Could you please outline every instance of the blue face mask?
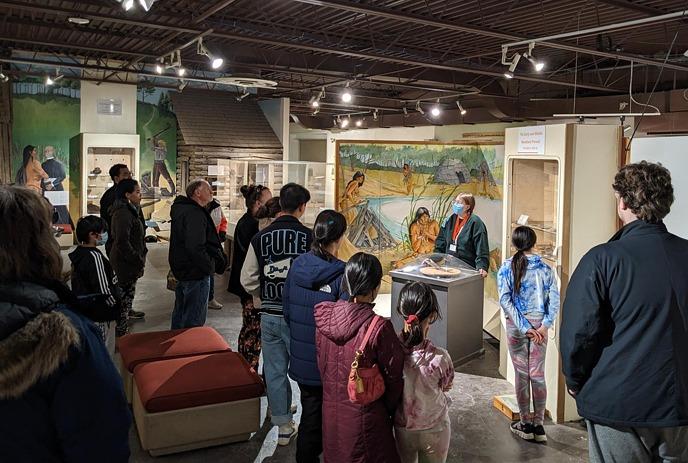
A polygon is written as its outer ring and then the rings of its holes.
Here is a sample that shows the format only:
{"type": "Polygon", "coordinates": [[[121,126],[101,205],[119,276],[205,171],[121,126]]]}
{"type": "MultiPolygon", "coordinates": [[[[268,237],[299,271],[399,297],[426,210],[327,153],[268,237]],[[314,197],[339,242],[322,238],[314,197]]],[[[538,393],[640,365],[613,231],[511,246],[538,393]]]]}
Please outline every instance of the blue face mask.
{"type": "Polygon", "coordinates": [[[463,213],[464,209],[464,205],[459,203],[454,202],[452,205],[452,209],[453,213],[457,215],[461,215],[463,213]]]}
{"type": "Polygon", "coordinates": [[[104,231],[100,236],[96,243],[96,246],[104,246],[106,242],[108,237],[107,232],[104,231]]]}

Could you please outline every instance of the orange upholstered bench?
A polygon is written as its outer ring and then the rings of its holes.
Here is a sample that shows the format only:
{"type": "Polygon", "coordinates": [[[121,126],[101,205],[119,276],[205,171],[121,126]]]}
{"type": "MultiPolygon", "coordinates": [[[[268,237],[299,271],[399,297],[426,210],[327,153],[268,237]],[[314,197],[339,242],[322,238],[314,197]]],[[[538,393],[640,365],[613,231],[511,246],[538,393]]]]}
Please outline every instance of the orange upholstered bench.
{"type": "Polygon", "coordinates": [[[155,456],[246,440],[260,428],[260,399],[264,389],[261,379],[240,354],[233,352],[222,352],[141,363],[134,370],[134,386],[133,411],[142,448],[155,456]]]}
{"type": "Polygon", "coordinates": [[[142,363],[159,360],[183,357],[192,355],[231,351],[230,347],[223,337],[214,329],[210,327],[194,327],[194,328],[129,334],[118,339],[117,344],[121,374],[124,384],[125,391],[128,401],[132,402],[132,374],[136,366],[142,363]]]}

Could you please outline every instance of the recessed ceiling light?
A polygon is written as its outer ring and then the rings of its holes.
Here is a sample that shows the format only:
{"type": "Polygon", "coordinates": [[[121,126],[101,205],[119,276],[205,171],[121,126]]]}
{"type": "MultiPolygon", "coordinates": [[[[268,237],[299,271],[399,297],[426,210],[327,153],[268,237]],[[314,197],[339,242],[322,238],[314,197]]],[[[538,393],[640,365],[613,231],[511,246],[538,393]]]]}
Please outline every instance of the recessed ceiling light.
{"type": "Polygon", "coordinates": [[[90,23],[90,19],[85,18],[81,17],[68,17],[68,22],[79,25],[86,25],[90,23]]]}

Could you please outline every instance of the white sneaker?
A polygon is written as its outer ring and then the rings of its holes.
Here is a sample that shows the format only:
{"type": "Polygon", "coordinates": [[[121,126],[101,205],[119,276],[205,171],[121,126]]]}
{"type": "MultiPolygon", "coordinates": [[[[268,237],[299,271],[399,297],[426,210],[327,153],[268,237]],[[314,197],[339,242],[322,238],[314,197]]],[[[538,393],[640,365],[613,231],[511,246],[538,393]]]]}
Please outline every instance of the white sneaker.
{"type": "Polygon", "coordinates": [[[286,446],[290,444],[291,439],[297,435],[298,431],[298,426],[293,420],[289,423],[278,427],[278,445],[282,446],[286,446]]]}
{"type": "Polygon", "coordinates": [[[219,310],[223,308],[223,305],[214,299],[212,299],[212,300],[208,302],[208,308],[211,309],[215,310],[219,310]]]}

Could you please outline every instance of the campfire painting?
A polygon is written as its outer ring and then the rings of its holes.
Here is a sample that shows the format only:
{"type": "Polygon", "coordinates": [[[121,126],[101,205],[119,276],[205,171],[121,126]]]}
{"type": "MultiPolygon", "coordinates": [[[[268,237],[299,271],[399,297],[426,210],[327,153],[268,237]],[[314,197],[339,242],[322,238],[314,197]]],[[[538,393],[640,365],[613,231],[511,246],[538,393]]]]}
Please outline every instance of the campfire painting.
{"type": "Polygon", "coordinates": [[[339,141],[337,147],[336,208],[346,216],[348,225],[346,239],[338,254],[344,261],[359,250],[376,255],[381,261],[385,275],[381,292],[390,292],[391,280],[386,273],[434,247],[432,237],[451,213],[451,202],[459,192],[471,192],[476,198],[476,214],[481,217],[487,226],[490,245],[490,277],[486,283],[486,296],[496,298],[496,272],[501,262],[502,196],[504,146],[496,142],[489,144],[473,141],[456,144],[446,144],[427,142],[375,142],[339,141]]]}

